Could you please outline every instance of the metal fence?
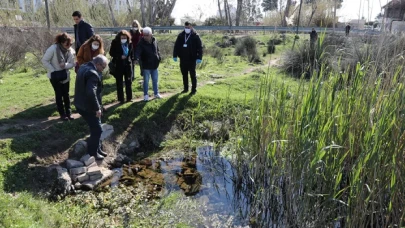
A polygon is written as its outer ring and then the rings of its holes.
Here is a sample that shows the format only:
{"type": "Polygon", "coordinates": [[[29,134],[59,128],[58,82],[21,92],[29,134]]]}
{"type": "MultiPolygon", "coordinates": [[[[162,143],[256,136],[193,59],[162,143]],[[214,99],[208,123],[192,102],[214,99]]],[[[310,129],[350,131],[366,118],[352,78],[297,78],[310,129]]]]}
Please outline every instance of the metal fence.
{"type": "MultiPolygon", "coordinates": [[[[293,33],[297,31],[297,27],[287,27],[265,26],[195,26],[194,28],[199,31],[249,31],[280,32],[289,32],[293,33]]],[[[116,33],[121,30],[128,30],[128,27],[95,27],[94,29],[96,33],[107,33],[112,34],[116,33]]],[[[152,30],[157,31],[179,30],[183,30],[185,28],[182,26],[151,26],[152,30]]],[[[382,32],[375,30],[359,30],[353,29],[349,33],[376,35],[382,32]]],[[[327,28],[315,27],[316,32],[323,32],[330,33],[335,31],[331,28],[327,28]]],[[[299,33],[308,33],[312,31],[312,27],[299,27],[298,30],[299,33]]],[[[74,33],[73,26],[71,27],[53,28],[69,33],[74,33]]],[[[340,33],[344,33],[346,29],[342,28],[336,28],[335,32],[340,33]]]]}

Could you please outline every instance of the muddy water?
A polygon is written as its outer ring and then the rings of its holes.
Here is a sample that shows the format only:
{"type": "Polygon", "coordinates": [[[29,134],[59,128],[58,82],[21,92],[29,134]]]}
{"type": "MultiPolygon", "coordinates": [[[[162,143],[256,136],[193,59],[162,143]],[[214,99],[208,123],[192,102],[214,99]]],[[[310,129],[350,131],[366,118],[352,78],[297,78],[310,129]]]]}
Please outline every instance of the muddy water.
{"type": "Polygon", "coordinates": [[[169,194],[175,192],[180,192],[196,201],[200,205],[197,209],[201,215],[212,223],[213,219],[219,224],[227,224],[232,226],[239,225],[246,225],[238,215],[244,209],[234,205],[234,202],[240,202],[241,195],[238,194],[239,199],[234,198],[235,189],[233,179],[234,171],[231,163],[217,152],[215,152],[212,146],[204,146],[198,148],[196,152],[189,154],[182,153],[162,155],[152,159],[145,159],[134,165],[123,167],[123,175],[120,182],[128,185],[143,181],[147,185],[151,198],[158,198],[159,196],[169,194]]]}

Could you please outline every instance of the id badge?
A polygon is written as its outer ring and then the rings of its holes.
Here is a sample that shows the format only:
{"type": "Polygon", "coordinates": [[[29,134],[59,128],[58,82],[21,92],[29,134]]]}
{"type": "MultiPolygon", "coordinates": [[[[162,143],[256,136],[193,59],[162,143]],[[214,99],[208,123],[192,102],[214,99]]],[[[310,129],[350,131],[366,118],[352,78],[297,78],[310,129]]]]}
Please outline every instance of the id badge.
{"type": "Polygon", "coordinates": [[[187,44],[184,44],[183,47],[186,48],[187,46],[187,44]]]}

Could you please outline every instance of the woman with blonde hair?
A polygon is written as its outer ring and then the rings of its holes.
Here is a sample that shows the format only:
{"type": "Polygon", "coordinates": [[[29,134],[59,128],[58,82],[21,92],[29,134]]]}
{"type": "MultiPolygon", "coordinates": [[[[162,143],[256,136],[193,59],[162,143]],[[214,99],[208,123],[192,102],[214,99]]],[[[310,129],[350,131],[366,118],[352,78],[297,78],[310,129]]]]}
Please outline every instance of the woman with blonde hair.
{"type": "Polygon", "coordinates": [[[69,94],[70,84],[70,72],[69,70],[75,66],[74,57],[75,52],[71,47],[73,39],[66,33],[60,33],[55,38],[55,44],[51,45],[46,51],[42,59],[43,66],[49,71],[47,75],[51,83],[55,93],[55,99],[58,111],[61,119],[66,121],[69,120],[74,120],[71,116],[70,98],[69,94]]]}
{"type": "MultiPolygon", "coordinates": [[[[143,37],[143,29],[140,24],[137,20],[134,20],[132,26],[131,30],[130,28],[130,32],[132,39],[131,37],[132,43],[132,49],[135,52],[137,45],[142,37],[143,37]]],[[[134,71],[132,72],[133,74],[132,80],[134,80],[135,70],[135,66],[134,64],[132,70],[134,71]]],[[[143,76],[141,64],[140,66],[140,70],[141,76],[143,76]]]]}
{"type": "Polygon", "coordinates": [[[98,56],[100,54],[104,55],[104,47],[102,38],[98,35],[94,35],[88,39],[80,48],[77,54],[77,61],[79,66],[80,66],[85,63],[92,61],[94,57],[98,56]]]}

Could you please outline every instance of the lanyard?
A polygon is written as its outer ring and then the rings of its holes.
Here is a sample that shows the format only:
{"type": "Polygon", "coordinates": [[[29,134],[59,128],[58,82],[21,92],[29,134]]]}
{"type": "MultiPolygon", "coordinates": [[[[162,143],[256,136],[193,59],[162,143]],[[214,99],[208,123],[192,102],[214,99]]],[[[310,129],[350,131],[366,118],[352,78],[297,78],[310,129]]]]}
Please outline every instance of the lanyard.
{"type": "Polygon", "coordinates": [[[185,44],[186,44],[191,35],[191,32],[188,36],[188,38],[186,33],[185,35],[185,44]]]}

